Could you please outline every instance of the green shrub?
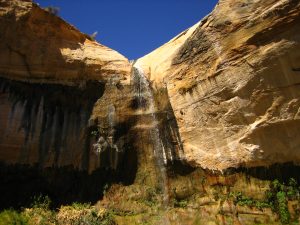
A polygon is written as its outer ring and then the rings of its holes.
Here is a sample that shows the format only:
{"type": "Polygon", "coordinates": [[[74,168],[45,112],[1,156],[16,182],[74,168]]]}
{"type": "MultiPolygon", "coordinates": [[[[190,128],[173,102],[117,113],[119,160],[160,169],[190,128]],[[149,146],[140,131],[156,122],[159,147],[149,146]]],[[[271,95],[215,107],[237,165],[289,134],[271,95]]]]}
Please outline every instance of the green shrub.
{"type": "Polygon", "coordinates": [[[188,201],[186,200],[177,200],[175,199],[174,203],[174,207],[181,208],[186,208],[188,204],[188,201]]]}
{"type": "Polygon", "coordinates": [[[99,131],[97,130],[92,130],[91,132],[91,136],[96,137],[99,135],[99,131]]]}
{"type": "Polygon", "coordinates": [[[295,179],[291,178],[289,181],[287,188],[287,196],[289,200],[294,200],[299,199],[299,190],[297,182],[295,179]]]}
{"type": "Polygon", "coordinates": [[[147,206],[152,207],[156,205],[157,205],[157,197],[158,193],[157,189],[156,189],[152,187],[147,187],[146,190],[144,202],[147,206]]]}
{"type": "Polygon", "coordinates": [[[38,208],[45,209],[45,210],[49,209],[51,204],[51,200],[48,196],[38,195],[36,196],[34,196],[32,200],[31,208],[38,208]]]}
{"type": "Polygon", "coordinates": [[[26,217],[25,217],[21,214],[13,210],[5,210],[0,213],[0,225],[27,225],[28,223],[28,221],[26,217]]]}
{"type": "Polygon", "coordinates": [[[282,191],[280,191],[276,194],[278,207],[277,210],[279,214],[281,222],[284,224],[289,224],[290,220],[290,214],[288,210],[287,203],[286,193],[282,191]]]}
{"type": "Polygon", "coordinates": [[[47,196],[38,195],[38,196],[33,197],[32,201],[31,208],[24,208],[21,213],[13,210],[5,210],[0,213],[0,225],[55,225],[53,224],[60,225],[70,224],[75,225],[116,225],[113,213],[103,208],[98,209],[94,206],[89,203],[81,203],[75,202],[71,205],[67,206],[62,206],[56,211],[50,209],[51,202],[49,197],[47,196]]]}
{"type": "Polygon", "coordinates": [[[89,203],[81,203],[76,202],[72,203],[71,207],[73,207],[75,209],[82,210],[83,209],[87,209],[91,208],[91,204],[89,203]]]}
{"type": "Polygon", "coordinates": [[[241,192],[234,192],[229,194],[229,197],[232,198],[235,205],[245,206],[252,207],[250,208],[255,207],[261,210],[264,208],[267,208],[271,206],[267,202],[260,200],[256,200],[252,198],[246,196],[241,192]]]}
{"type": "Polygon", "coordinates": [[[277,213],[280,217],[280,219],[283,224],[287,224],[290,223],[291,216],[290,215],[287,204],[288,204],[288,200],[299,200],[299,188],[296,180],[292,178],[291,178],[288,183],[287,185],[278,181],[279,180],[275,180],[270,184],[270,188],[266,193],[266,198],[273,211],[277,213]]]}
{"type": "Polygon", "coordinates": [[[56,16],[58,16],[60,9],[59,7],[49,6],[47,7],[45,7],[44,10],[56,16]]]}
{"type": "Polygon", "coordinates": [[[300,200],[299,195],[299,189],[296,179],[291,178],[287,185],[283,183],[276,179],[270,183],[269,189],[265,193],[265,201],[257,200],[253,199],[246,196],[244,196],[242,192],[238,192],[230,193],[229,197],[233,199],[234,204],[244,206],[255,207],[261,209],[270,207],[273,211],[279,215],[282,224],[289,224],[291,221],[291,217],[290,213],[288,209],[288,200],[300,200]]]}
{"type": "Polygon", "coordinates": [[[115,223],[113,215],[111,212],[104,209],[97,210],[94,206],[92,206],[88,203],[74,203],[70,206],[62,206],[57,213],[56,217],[57,223],[57,224],[62,225],[66,224],[79,225],[115,225],[115,223]]]}
{"type": "Polygon", "coordinates": [[[111,212],[107,212],[103,217],[101,220],[100,225],[116,225],[116,222],[115,222],[113,214],[111,212]]]}
{"type": "Polygon", "coordinates": [[[28,219],[28,223],[31,225],[51,225],[56,224],[56,212],[48,209],[38,208],[26,208],[22,213],[23,216],[28,219]]]}

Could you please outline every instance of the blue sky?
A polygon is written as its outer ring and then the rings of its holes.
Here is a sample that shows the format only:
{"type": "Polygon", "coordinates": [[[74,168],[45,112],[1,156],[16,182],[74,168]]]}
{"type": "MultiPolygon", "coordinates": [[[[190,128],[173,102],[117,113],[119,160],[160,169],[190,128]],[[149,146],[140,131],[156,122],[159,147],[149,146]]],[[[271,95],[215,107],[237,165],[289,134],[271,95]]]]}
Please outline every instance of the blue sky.
{"type": "Polygon", "coordinates": [[[48,6],[56,6],[60,8],[59,15],[84,33],[91,34],[97,31],[98,33],[96,39],[101,43],[116,50],[130,59],[136,59],[143,56],[165,43],[178,34],[196,23],[210,12],[211,12],[218,0],[124,0],[34,0],[43,7],[48,6]]]}

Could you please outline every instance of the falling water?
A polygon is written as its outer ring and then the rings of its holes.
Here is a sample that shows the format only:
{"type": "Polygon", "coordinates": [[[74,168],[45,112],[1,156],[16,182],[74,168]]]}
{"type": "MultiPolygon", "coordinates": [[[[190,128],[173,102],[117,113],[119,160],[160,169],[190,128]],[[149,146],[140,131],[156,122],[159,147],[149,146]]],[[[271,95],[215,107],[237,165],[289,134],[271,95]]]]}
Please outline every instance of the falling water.
{"type": "Polygon", "coordinates": [[[115,142],[115,137],[116,110],[115,106],[111,104],[108,108],[108,112],[106,121],[107,127],[108,128],[100,128],[99,132],[99,136],[97,142],[93,145],[94,151],[98,157],[100,165],[101,166],[106,166],[111,168],[115,170],[117,170],[118,165],[120,160],[119,158],[122,153],[122,148],[119,148],[115,142]]]}
{"type": "Polygon", "coordinates": [[[163,204],[165,208],[168,204],[169,197],[168,192],[167,167],[166,169],[167,161],[166,151],[162,142],[158,125],[158,121],[155,112],[155,105],[153,91],[152,91],[150,83],[145,76],[142,69],[135,65],[134,64],[133,82],[135,90],[134,91],[135,97],[138,102],[138,108],[151,117],[152,125],[153,126],[150,132],[150,137],[153,144],[153,151],[155,159],[156,165],[159,171],[159,175],[158,179],[160,183],[159,182],[163,195],[163,204]]]}
{"type": "Polygon", "coordinates": [[[110,154],[111,154],[110,158],[111,162],[110,163],[113,169],[117,170],[117,167],[119,159],[119,154],[120,152],[118,147],[114,142],[114,135],[115,131],[114,126],[115,128],[115,122],[116,110],[114,105],[110,105],[108,109],[108,123],[109,127],[108,136],[108,142],[110,146],[111,149],[110,154]]]}

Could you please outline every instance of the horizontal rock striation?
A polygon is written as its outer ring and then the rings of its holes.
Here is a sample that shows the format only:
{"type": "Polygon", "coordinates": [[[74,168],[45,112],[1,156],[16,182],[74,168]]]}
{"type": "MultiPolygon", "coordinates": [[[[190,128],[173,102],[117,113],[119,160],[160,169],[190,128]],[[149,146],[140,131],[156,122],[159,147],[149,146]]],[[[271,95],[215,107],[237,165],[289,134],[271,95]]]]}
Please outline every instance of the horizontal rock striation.
{"type": "Polygon", "coordinates": [[[300,78],[299,74],[300,62],[300,3],[296,0],[287,1],[283,0],[253,1],[221,0],[212,13],[196,25],[153,52],[137,61],[148,74],[149,79],[157,86],[166,86],[179,128],[186,159],[192,165],[214,170],[224,170],[229,168],[267,166],[277,163],[291,162],[300,163],[300,116],[299,112],[300,104],[300,78]]]}

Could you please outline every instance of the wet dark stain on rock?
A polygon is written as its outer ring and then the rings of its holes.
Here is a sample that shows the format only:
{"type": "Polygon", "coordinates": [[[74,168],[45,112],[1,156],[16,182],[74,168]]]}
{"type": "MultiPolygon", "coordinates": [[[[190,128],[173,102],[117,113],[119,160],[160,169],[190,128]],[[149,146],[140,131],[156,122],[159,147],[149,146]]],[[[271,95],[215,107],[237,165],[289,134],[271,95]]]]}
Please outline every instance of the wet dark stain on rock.
{"type": "Polygon", "coordinates": [[[25,163],[28,156],[29,149],[25,147],[36,135],[39,140],[39,163],[42,167],[49,152],[55,150],[55,163],[57,165],[61,150],[68,148],[70,139],[77,140],[78,146],[85,147],[86,141],[81,139],[87,135],[81,136],[88,125],[88,121],[95,103],[104,93],[104,84],[98,82],[88,81],[83,89],[75,86],[66,86],[55,84],[35,84],[18,81],[14,81],[0,78],[0,92],[9,94],[9,99],[12,104],[10,120],[13,121],[15,111],[18,107],[23,111],[21,122],[19,129],[24,131],[25,135],[24,146],[21,162],[25,163]]]}

